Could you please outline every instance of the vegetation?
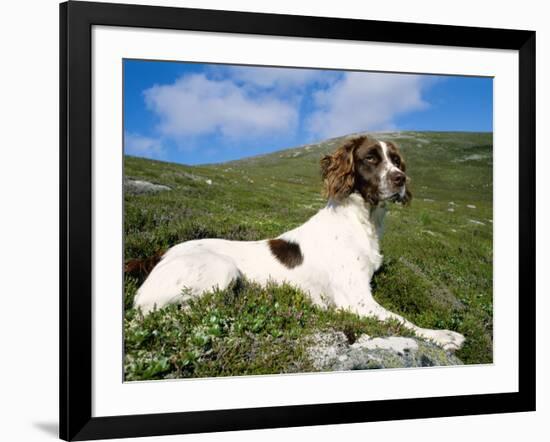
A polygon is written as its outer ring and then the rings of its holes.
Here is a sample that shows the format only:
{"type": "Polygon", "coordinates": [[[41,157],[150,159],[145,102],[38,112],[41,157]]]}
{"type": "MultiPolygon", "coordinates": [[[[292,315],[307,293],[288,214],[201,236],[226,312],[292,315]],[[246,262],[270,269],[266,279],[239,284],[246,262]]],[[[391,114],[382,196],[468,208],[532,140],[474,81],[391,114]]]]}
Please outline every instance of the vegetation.
{"type": "MultiPolygon", "coordinates": [[[[401,147],[407,162],[414,198],[410,208],[392,204],[386,222],[386,233],[382,241],[384,264],[373,280],[374,297],[383,305],[422,327],[451,329],[466,335],[466,344],[456,355],[466,364],[492,363],[492,133],[474,133],[400,132],[379,134],[380,139],[392,139],[401,147]]],[[[375,336],[412,334],[395,322],[382,323],[372,318],[361,318],[348,312],[315,307],[302,292],[286,285],[262,287],[244,281],[222,291],[215,291],[193,301],[187,307],[171,306],[144,317],[131,308],[133,297],[141,281],[142,275],[125,275],[125,377],[129,380],[257,374],[310,371],[314,369],[305,354],[308,336],[323,330],[342,330],[351,342],[363,333],[375,336]]],[[[168,186],[172,190],[140,194],[125,192],[125,259],[145,258],[181,241],[206,237],[251,240],[273,237],[304,222],[324,205],[319,174],[319,158],[339,146],[339,139],[226,163],[191,167],[131,157],[125,157],[125,177],[168,186]]]]}

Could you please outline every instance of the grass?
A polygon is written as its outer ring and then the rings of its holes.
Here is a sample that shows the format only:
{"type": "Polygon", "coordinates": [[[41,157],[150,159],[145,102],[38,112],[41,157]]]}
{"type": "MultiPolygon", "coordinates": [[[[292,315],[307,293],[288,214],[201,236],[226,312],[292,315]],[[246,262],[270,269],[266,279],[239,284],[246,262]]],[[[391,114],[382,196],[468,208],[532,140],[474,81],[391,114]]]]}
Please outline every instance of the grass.
{"type": "Polygon", "coordinates": [[[304,353],[307,340],[301,339],[321,330],[336,330],[344,332],[353,341],[359,334],[392,335],[400,332],[400,325],[396,322],[382,324],[372,318],[361,318],[350,313],[322,309],[313,305],[303,293],[289,285],[260,287],[245,280],[222,291],[215,291],[192,301],[185,310],[173,305],[144,317],[134,310],[128,310],[126,316],[126,380],[155,379],[189,377],[209,377],[235,375],[304,372],[315,370],[304,353]]]}
{"type": "MultiPolygon", "coordinates": [[[[408,164],[414,198],[410,207],[391,206],[386,222],[386,233],[382,241],[384,264],[373,280],[374,295],[381,304],[423,327],[452,329],[466,335],[465,346],[456,354],[467,364],[492,363],[492,134],[461,133],[402,132],[382,134],[378,137],[392,139],[400,145],[408,164]]],[[[144,318],[131,308],[133,296],[141,281],[139,275],[125,275],[125,378],[130,380],[298,372],[314,370],[305,354],[306,338],[317,331],[330,329],[343,331],[351,342],[362,333],[377,336],[411,334],[396,323],[385,323],[332,309],[321,309],[313,305],[303,293],[290,286],[260,287],[245,281],[226,290],[209,293],[183,309],[171,305],[144,318]]],[[[337,148],[341,140],[335,140],[227,163],[192,167],[130,157],[125,158],[125,176],[169,186],[172,190],[153,194],[125,195],[125,259],[146,258],[158,251],[185,240],[208,237],[250,240],[272,237],[301,224],[326,203],[322,197],[318,163],[321,155],[337,148]]]]}

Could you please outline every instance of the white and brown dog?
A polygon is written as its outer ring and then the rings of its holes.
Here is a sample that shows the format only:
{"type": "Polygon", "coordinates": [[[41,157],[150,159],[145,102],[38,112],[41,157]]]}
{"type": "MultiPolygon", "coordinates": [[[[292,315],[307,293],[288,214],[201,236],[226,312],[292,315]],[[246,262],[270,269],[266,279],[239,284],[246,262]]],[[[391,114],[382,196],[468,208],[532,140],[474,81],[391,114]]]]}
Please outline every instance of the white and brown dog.
{"type": "Polygon", "coordinates": [[[423,329],[378,304],[372,296],[370,280],[383,261],[379,246],[386,201],[407,202],[411,196],[408,190],[404,162],[396,146],[390,142],[382,142],[366,136],[351,138],[332,154],[321,159],[321,166],[328,204],[304,224],[273,239],[258,241],[232,241],[220,239],[202,239],[181,243],[169,249],[154,268],[137,292],[134,304],[145,313],[172,303],[182,303],[189,297],[199,296],[215,287],[222,289],[241,276],[260,284],[265,284],[269,281],[294,285],[309,294],[314,303],[348,309],[361,315],[374,316],[381,320],[396,319],[415,332],[418,336],[432,340],[445,349],[453,351],[463,346],[464,337],[454,331],[423,329]]]}

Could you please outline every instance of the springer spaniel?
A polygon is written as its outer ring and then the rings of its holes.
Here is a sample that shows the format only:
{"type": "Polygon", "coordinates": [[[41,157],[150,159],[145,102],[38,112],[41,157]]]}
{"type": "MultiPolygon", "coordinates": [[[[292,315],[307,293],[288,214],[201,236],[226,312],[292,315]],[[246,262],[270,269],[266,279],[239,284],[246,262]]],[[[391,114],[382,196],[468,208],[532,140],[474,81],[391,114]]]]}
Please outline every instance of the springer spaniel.
{"type": "Polygon", "coordinates": [[[134,305],[144,313],[174,303],[183,303],[187,298],[197,296],[216,287],[224,289],[234,280],[243,276],[254,282],[265,284],[269,281],[289,283],[308,293],[314,303],[350,310],[360,315],[373,316],[381,320],[396,319],[412,330],[419,336],[433,341],[450,352],[459,349],[465,338],[454,331],[423,329],[378,304],[372,296],[370,284],[371,278],[382,262],[379,245],[387,201],[407,202],[412,197],[407,188],[404,162],[397,147],[391,142],[378,141],[370,137],[362,136],[349,139],[332,154],[321,158],[321,166],[328,204],[304,224],[273,239],[258,241],[234,241],[219,239],[206,239],[187,241],[170,248],[162,257],[137,292],[134,305]]]}

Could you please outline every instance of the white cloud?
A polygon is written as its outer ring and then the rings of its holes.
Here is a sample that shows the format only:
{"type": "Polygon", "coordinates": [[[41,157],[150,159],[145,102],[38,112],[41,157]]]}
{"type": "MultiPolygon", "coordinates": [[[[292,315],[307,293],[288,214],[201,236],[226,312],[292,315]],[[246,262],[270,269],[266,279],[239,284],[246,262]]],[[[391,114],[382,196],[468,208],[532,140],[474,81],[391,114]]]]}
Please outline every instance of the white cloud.
{"type": "Polygon", "coordinates": [[[308,119],[308,128],[313,136],[320,139],[369,130],[383,130],[395,127],[395,117],[400,114],[425,108],[429,105],[422,99],[422,91],[427,83],[426,77],[416,75],[375,73],[350,72],[343,75],[341,79],[326,89],[317,91],[313,97],[315,109],[308,119]]]}
{"type": "Polygon", "coordinates": [[[164,156],[164,152],[162,144],[160,140],[131,133],[125,133],[124,138],[124,154],[152,158],[161,158],[164,156]]]}
{"type": "Polygon", "coordinates": [[[188,136],[196,136],[218,134],[224,137],[235,138],[245,137],[249,138],[294,131],[298,122],[298,113],[293,104],[268,93],[259,93],[251,94],[246,88],[226,79],[211,79],[203,74],[193,74],[181,77],[172,84],[164,85],[156,85],[144,91],[146,106],[159,117],[159,123],[157,128],[162,135],[177,138],[188,136]]]}
{"type": "Polygon", "coordinates": [[[238,83],[256,87],[269,89],[273,88],[281,92],[285,92],[289,89],[303,88],[316,83],[323,84],[329,83],[335,79],[338,74],[324,70],[314,69],[280,68],[258,67],[237,66],[223,71],[238,83]]]}

